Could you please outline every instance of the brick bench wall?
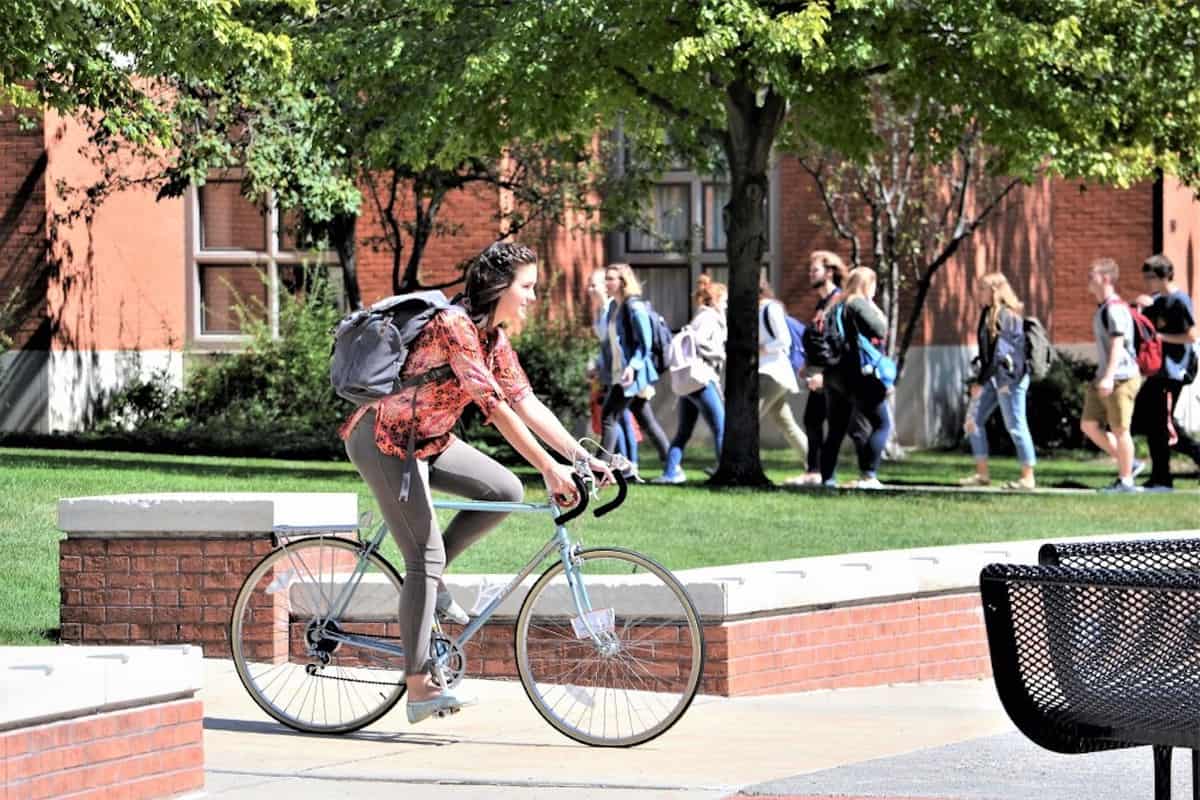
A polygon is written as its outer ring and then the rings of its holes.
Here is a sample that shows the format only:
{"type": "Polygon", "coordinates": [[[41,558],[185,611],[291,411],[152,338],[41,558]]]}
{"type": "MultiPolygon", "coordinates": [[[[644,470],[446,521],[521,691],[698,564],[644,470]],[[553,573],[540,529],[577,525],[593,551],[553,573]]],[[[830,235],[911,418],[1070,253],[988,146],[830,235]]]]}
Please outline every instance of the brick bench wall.
{"type": "Polygon", "coordinates": [[[61,641],[65,644],[162,644],[185,643],[202,645],[207,657],[230,657],[228,628],[232,606],[244,578],[271,548],[270,539],[180,538],[119,538],[67,538],[60,543],[61,641]]]}
{"type": "Polygon", "coordinates": [[[203,755],[202,704],[197,700],[180,700],[0,732],[0,795],[11,800],[69,796],[73,798],[165,798],[196,791],[204,786],[203,755]]]}

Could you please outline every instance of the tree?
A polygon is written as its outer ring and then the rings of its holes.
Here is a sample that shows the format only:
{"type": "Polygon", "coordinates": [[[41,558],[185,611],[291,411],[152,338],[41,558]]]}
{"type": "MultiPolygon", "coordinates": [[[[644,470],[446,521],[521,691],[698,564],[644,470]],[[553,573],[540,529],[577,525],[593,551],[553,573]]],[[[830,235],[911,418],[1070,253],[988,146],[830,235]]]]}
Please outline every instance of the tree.
{"type": "Polygon", "coordinates": [[[871,266],[879,277],[880,305],[890,323],[886,349],[896,357],[900,374],[934,277],[1021,180],[995,175],[989,167],[987,150],[974,123],[953,139],[943,136],[937,124],[947,111],[934,101],[917,101],[903,114],[879,87],[872,94],[874,133],[885,147],[867,154],[856,163],[830,147],[797,154],[802,167],[813,178],[821,197],[826,218],[837,236],[850,247],[850,266],[871,266]],[[915,284],[917,293],[908,308],[901,308],[902,289],[915,284]],[[906,310],[908,318],[902,333],[899,329],[899,319],[906,310]],[[867,235],[870,247],[864,247],[863,237],[867,235]]]}
{"type": "Polygon", "coordinates": [[[1022,4],[986,0],[951,0],[931,4],[860,0],[839,3],[750,0],[648,0],[627,4],[566,0],[552,4],[485,2],[468,4],[415,0],[404,5],[433,13],[441,25],[470,29],[456,82],[442,84],[438,107],[461,105],[471,110],[463,119],[471,130],[573,131],[623,115],[627,126],[667,131],[674,143],[723,149],[731,188],[725,217],[730,281],[726,443],[714,483],[765,484],[758,454],[756,312],[757,279],[765,243],[763,206],[769,157],[780,140],[834,147],[855,161],[882,147],[872,128],[871,86],[884,75],[891,100],[902,113],[923,97],[953,111],[940,128],[949,141],[958,141],[972,125],[989,147],[993,172],[1027,179],[1042,169],[1107,181],[1130,182],[1162,166],[1188,179],[1197,178],[1200,123],[1196,42],[1200,13],[1186,3],[1146,4],[1132,0],[1067,0],[1022,4]]]}
{"type": "MultiPolygon", "coordinates": [[[[169,137],[170,127],[154,95],[154,80],[161,77],[204,77],[219,71],[227,61],[285,71],[291,52],[287,37],[255,28],[252,14],[244,14],[237,0],[221,3],[178,3],[167,0],[64,0],[50,4],[39,0],[0,0],[0,53],[0,104],[26,108],[51,107],[63,112],[90,111],[98,115],[97,126],[104,134],[138,142],[169,137]]],[[[302,14],[311,9],[313,0],[279,0],[279,4],[302,14]]]]}

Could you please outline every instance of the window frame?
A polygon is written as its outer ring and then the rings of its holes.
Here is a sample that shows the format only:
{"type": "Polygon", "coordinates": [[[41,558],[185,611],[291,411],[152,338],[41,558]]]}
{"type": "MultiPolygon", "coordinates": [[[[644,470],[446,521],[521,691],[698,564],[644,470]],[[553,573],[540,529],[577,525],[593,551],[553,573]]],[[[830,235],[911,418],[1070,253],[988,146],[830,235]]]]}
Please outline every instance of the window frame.
{"type": "MultiPolygon", "coordinates": [[[[336,252],[331,250],[285,250],[280,247],[281,233],[279,229],[281,217],[274,192],[267,193],[263,223],[266,227],[266,250],[247,249],[206,249],[202,247],[202,225],[199,187],[193,184],[185,193],[188,282],[188,301],[187,336],[189,344],[200,350],[213,351],[237,350],[251,339],[245,333],[207,333],[203,331],[203,312],[201,282],[201,271],[204,266],[252,266],[262,269],[267,277],[268,316],[272,335],[279,336],[280,267],[319,264],[329,267],[340,264],[336,252]]],[[[240,174],[225,171],[210,177],[213,182],[241,181],[240,174]]]]}
{"type": "MultiPolygon", "coordinates": [[[[728,176],[681,169],[671,169],[666,171],[654,182],[658,185],[667,184],[690,184],[689,246],[687,252],[646,252],[630,250],[626,231],[617,231],[610,235],[608,241],[609,261],[629,263],[635,269],[676,268],[688,268],[688,287],[693,287],[700,274],[710,267],[728,267],[726,250],[705,250],[704,245],[704,189],[706,184],[728,184],[728,176]]],[[[769,282],[778,293],[780,273],[780,189],[781,173],[778,159],[773,151],[768,169],[767,216],[767,248],[763,255],[763,264],[769,282]]],[[[619,129],[615,132],[620,152],[617,162],[623,169],[625,162],[626,139],[619,129]]],[[[686,305],[689,319],[695,312],[692,295],[689,289],[686,305]]]]}

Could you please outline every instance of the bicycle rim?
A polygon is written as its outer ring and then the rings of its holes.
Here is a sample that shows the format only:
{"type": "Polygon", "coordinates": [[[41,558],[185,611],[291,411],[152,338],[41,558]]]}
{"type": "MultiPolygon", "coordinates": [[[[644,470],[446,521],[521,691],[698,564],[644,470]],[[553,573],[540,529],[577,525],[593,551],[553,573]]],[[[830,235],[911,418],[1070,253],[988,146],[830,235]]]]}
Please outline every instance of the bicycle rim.
{"type": "Polygon", "coordinates": [[[694,606],[682,585],[664,567],[632,551],[610,548],[580,551],[578,572],[592,607],[586,619],[577,612],[562,564],[552,565],[533,586],[518,616],[515,647],[519,675],[530,701],[550,724],[570,738],[589,745],[623,747],[644,743],[666,732],[687,710],[699,686],[704,664],[703,630],[694,606]]]}
{"type": "Polygon", "coordinates": [[[328,621],[330,607],[353,573],[361,550],[358,543],[334,537],[315,537],[288,544],[267,554],[245,580],[233,607],[230,630],[233,658],[240,680],[257,704],[272,717],[295,730],[316,733],[344,733],[357,730],[379,719],[396,704],[405,691],[403,657],[328,638],[329,631],[368,636],[396,637],[402,578],[391,565],[374,553],[370,556],[351,603],[337,621],[328,621]]]}

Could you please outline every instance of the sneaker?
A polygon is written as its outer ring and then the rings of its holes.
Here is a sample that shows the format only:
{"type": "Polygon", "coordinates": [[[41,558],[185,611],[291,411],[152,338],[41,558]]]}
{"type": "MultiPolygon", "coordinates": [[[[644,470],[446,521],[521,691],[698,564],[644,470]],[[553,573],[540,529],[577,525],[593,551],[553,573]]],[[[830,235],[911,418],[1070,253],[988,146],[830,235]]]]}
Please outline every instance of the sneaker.
{"type": "Polygon", "coordinates": [[[1005,490],[1020,491],[1032,491],[1036,489],[1036,484],[1034,480],[1017,479],[1008,481],[1002,485],[1005,490]]]}
{"type": "Polygon", "coordinates": [[[807,473],[789,478],[784,481],[782,485],[795,487],[798,486],[815,486],[821,484],[821,478],[819,473],[807,473]]]}
{"type": "Polygon", "coordinates": [[[883,489],[884,485],[874,476],[869,476],[861,478],[853,484],[853,488],[860,489],[865,489],[872,490],[883,489]]]}
{"type": "Polygon", "coordinates": [[[687,482],[686,474],[682,470],[678,470],[672,473],[665,473],[650,480],[651,484],[669,484],[673,485],[682,484],[687,482]]]}
{"type": "Polygon", "coordinates": [[[718,466],[705,466],[702,471],[705,475],[710,478],[715,475],[718,470],[718,466]]]}
{"type": "Polygon", "coordinates": [[[977,474],[972,475],[958,480],[958,484],[963,487],[983,487],[990,486],[991,483],[990,478],[983,477],[977,474]]]}
{"type": "Polygon", "coordinates": [[[839,488],[837,481],[834,477],[823,481],[819,484],[822,488],[829,489],[835,489],[835,490],[839,488]]]}
{"type": "Polygon", "coordinates": [[[1124,483],[1118,477],[1113,483],[1099,490],[1102,493],[1118,494],[1127,493],[1137,493],[1141,492],[1141,488],[1131,483],[1124,483]]]}
{"type": "Polygon", "coordinates": [[[458,605],[449,591],[438,591],[435,606],[435,612],[441,620],[455,623],[461,625],[466,625],[471,619],[464,609],[458,605]]]}
{"type": "Polygon", "coordinates": [[[1171,492],[1175,489],[1172,484],[1159,483],[1151,480],[1144,483],[1141,487],[1142,491],[1156,493],[1164,493],[1171,492]]]}
{"type": "Polygon", "coordinates": [[[1147,465],[1143,460],[1134,459],[1131,466],[1131,480],[1136,478],[1143,472],[1147,465]]]}

